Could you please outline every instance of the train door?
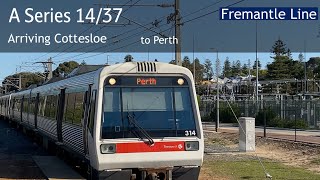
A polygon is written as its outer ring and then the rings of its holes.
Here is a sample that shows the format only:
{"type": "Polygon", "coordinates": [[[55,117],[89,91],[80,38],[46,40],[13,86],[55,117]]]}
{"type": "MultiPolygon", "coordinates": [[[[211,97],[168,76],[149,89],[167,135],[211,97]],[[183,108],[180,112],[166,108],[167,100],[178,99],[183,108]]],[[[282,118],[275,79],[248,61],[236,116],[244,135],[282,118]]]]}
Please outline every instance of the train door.
{"type": "Polygon", "coordinates": [[[61,89],[61,91],[59,95],[58,104],[56,120],[57,120],[57,137],[59,142],[62,142],[63,141],[62,136],[62,123],[64,110],[65,98],[65,89],[61,89]]]}
{"type": "Polygon", "coordinates": [[[84,107],[83,130],[83,138],[84,150],[84,154],[87,155],[88,153],[88,137],[87,139],[88,133],[88,121],[90,105],[91,97],[91,93],[92,85],[89,85],[88,90],[87,92],[86,90],[84,101],[84,107]]]}

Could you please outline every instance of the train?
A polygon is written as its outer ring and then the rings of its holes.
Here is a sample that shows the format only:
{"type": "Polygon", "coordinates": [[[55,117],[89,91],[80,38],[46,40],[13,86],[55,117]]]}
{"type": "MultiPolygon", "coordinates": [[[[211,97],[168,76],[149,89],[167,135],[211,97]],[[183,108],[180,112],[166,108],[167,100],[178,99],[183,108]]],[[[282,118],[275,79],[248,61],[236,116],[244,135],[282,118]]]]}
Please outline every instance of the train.
{"type": "Polygon", "coordinates": [[[198,179],[203,161],[204,145],[204,139],[196,93],[195,84],[192,74],[189,70],[183,67],[167,63],[155,62],[126,62],[103,67],[97,70],[78,75],[61,80],[25,90],[6,94],[0,97],[0,109],[1,117],[39,136],[43,145],[48,148],[48,144],[54,145],[58,149],[62,149],[70,154],[75,155],[87,165],[88,179],[140,179],[144,180],[151,179],[169,179],[179,180],[198,179]]]}

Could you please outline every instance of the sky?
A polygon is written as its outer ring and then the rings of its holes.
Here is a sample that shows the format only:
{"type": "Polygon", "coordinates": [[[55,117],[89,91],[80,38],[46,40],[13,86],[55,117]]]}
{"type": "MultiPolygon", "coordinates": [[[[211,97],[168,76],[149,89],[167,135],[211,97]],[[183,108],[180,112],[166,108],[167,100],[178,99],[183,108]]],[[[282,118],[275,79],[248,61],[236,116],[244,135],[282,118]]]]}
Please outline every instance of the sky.
{"type": "MultiPolygon", "coordinates": [[[[0,68],[0,81],[2,81],[6,76],[11,75],[17,72],[20,72],[20,67],[22,72],[30,71],[31,72],[43,72],[44,70],[41,64],[35,64],[35,62],[40,61],[45,61],[49,59],[47,58],[53,57],[52,59],[54,63],[53,70],[61,63],[70,57],[74,57],[72,59],[80,63],[84,60],[88,64],[106,64],[108,60],[110,65],[111,64],[119,63],[123,62],[125,55],[130,54],[134,57],[134,61],[153,61],[156,59],[160,62],[168,62],[174,59],[174,53],[92,53],[84,55],[80,53],[67,53],[63,54],[53,53],[0,53],[0,61],[2,62],[0,68]]],[[[231,62],[233,61],[240,60],[241,64],[247,63],[250,58],[252,66],[255,59],[255,53],[219,53],[218,56],[222,65],[225,60],[228,57],[231,62]]],[[[182,58],[185,56],[189,56],[190,59],[197,58],[203,63],[206,59],[210,59],[214,66],[217,54],[216,52],[204,53],[203,52],[199,53],[195,52],[196,53],[182,53],[182,58]]],[[[262,68],[266,68],[267,64],[272,62],[271,53],[258,53],[258,58],[262,64],[262,68]]],[[[306,53],[306,57],[307,61],[310,57],[316,57],[320,56],[320,53],[306,53]]],[[[298,59],[299,53],[292,53],[293,59],[298,59]]]]}

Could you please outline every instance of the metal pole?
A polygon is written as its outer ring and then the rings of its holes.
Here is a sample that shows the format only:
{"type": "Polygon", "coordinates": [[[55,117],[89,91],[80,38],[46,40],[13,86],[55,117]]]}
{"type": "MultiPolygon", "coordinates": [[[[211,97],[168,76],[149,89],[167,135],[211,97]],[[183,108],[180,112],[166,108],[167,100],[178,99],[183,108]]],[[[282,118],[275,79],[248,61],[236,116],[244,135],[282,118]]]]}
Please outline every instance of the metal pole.
{"type": "Polygon", "coordinates": [[[258,76],[259,72],[258,63],[258,24],[256,20],[256,97],[257,107],[258,105],[258,76]]]}
{"type": "Polygon", "coordinates": [[[249,78],[248,79],[249,81],[247,85],[247,94],[250,94],[252,93],[249,93],[250,89],[251,81],[251,70],[250,72],[251,68],[251,62],[249,58],[248,60],[248,70],[249,78]]]}
{"type": "Polygon", "coordinates": [[[296,126],[297,112],[297,105],[296,101],[294,101],[295,103],[295,143],[296,141],[296,133],[297,127],[296,126]]]}
{"type": "Polygon", "coordinates": [[[216,64],[216,68],[217,84],[217,106],[216,111],[217,115],[216,124],[216,132],[218,132],[219,124],[219,92],[220,88],[219,83],[219,72],[220,64],[218,54],[218,49],[217,51],[217,55],[216,64]]]}
{"type": "Polygon", "coordinates": [[[267,124],[266,119],[266,110],[264,107],[264,138],[266,138],[266,128],[267,124]]]}
{"type": "Polygon", "coordinates": [[[193,75],[195,83],[196,81],[196,75],[195,64],[194,51],[194,42],[195,38],[194,37],[194,33],[193,36],[193,75]]]}
{"type": "Polygon", "coordinates": [[[48,68],[48,80],[50,80],[53,76],[52,65],[53,61],[52,63],[52,59],[51,56],[48,60],[47,66],[48,68]]]}
{"type": "Polygon", "coordinates": [[[175,0],[175,36],[178,40],[178,43],[175,43],[175,57],[176,63],[177,65],[182,66],[181,57],[181,46],[180,29],[180,4],[179,0],[175,0]]]}
{"type": "Polygon", "coordinates": [[[295,117],[295,143],[296,141],[297,133],[296,135],[297,130],[296,119],[296,114],[295,117]]]}
{"type": "Polygon", "coordinates": [[[307,72],[306,63],[307,63],[306,58],[306,40],[304,40],[304,61],[305,59],[304,66],[304,86],[305,84],[304,91],[304,96],[306,94],[307,90],[307,75],[306,70],[307,72]]]}

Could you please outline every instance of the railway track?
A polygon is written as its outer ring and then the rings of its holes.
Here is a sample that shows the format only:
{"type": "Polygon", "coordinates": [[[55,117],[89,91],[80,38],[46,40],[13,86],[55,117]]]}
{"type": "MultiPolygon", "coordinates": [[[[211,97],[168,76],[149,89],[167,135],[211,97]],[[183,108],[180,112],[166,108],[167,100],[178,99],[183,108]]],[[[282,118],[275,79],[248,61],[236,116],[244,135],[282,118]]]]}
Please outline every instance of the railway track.
{"type": "MultiPolygon", "coordinates": [[[[264,137],[263,134],[264,133],[256,132],[256,137],[261,138],[265,138],[269,140],[285,142],[294,143],[298,143],[304,145],[315,147],[320,147],[320,142],[315,142],[300,140],[303,139],[307,139],[308,137],[311,139],[315,138],[320,139],[319,137],[311,136],[307,136],[297,135],[296,139],[294,136],[295,135],[289,135],[285,136],[282,134],[277,134],[273,133],[271,134],[267,134],[267,137],[264,137]]],[[[238,131],[227,129],[221,129],[218,131],[227,134],[234,134],[238,133],[238,131]]],[[[213,130],[204,128],[204,132],[216,132],[213,130]]]]}

